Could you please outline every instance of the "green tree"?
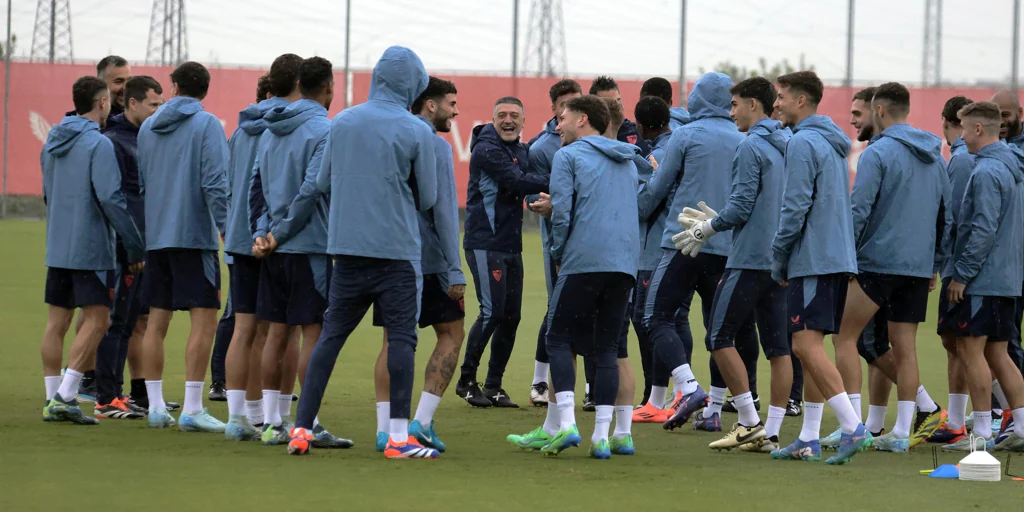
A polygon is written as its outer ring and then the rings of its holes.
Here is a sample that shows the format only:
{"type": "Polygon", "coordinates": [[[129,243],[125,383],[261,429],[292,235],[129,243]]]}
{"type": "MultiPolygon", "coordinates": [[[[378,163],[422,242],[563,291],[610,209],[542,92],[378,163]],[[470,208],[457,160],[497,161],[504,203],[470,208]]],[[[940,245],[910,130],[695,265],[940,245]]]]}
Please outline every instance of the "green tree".
{"type": "MultiPolygon", "coordinates": [[[[787,74],[800,70],[805,70],[814,71],[814,66],[806,64],[804,55],[801,53],[798,65],[795,67],[786,59],[769,66],[766,58],[763,57],[759,58],[759,64],[757,68],[752,68],[742,67],[730,61],[722,61],[715,65],[712,71],[719,72],[729,75],[733,80],[737,82],[756,76],[762,76],[773,82],[781,75],[787,74]]],[[[707,73],[704,68],[698,68],[701,74],[707,73]]]]}
{"type": "MultiPolygon", "coordinates": [[[[10,51],[11,51],[12,57],[16,49],[17,38],[16,34],[12,34],[11,39],[12,42],[10,51]]],[[[4,47],[5,41],[0,41],[0,60],[6,58],[6,50],[4,47]]]]}

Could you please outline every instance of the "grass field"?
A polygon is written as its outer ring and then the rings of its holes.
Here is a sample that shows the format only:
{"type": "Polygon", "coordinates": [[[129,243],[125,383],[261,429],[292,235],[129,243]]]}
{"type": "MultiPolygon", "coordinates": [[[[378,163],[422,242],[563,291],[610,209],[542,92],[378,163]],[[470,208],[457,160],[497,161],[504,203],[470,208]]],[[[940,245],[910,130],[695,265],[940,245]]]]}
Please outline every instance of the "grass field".
{"type": "MultiPolygon", "coordinates": [[[[380,346],[380,333],[365,321],[350,339],[337,365],[319,418],[335,433],[356,440],[356,447],[347,451],[317,451],[305,458],[285,456],[285,449],[227,442],[219,435],[148,429],[144,421],[110,421],[93,428],[41,422],[43,391],[38,345],[47,314],[43,302],[45,227],[41,221],[0,221],[0,325],[3,329],[0,361],[0,510],[15,512],[69,507],[80,510],[176,509],[207,510],[691,510],[714,506],[742,507],[746,510],[876,511],[881,510],[958,510],[983,507],[1018,511],[1024,501],[1024,483],[1008,481],[988,484],[929,479],[917,472],[932,468],[931,449],[918,449],[908,454],[863,453],[847,466],[833,468],[822,463],[781,462],[745,453],[714,453],[706,445],[717,437],[686,428],[669,434],[658,425],[634,425],[637,456],[598,461],[586,457],[593,415],[576,412],[585,447],[549,459],[515,450],[505,443],[505,434],[529,431],[543,421],[544,409],[524,407],[518,410],[472,409],[450,391],[437,413],[438,431],[450,450],[437,461],[389,462],[373,449],[375,430],[372,365],[380,346]]],[[[546,303],[538,235],[527,234],[524,256],[527,277],[518,342],[505,378],[505,388],[520,405],[527,403],[536,334],[546,303]]],[[[945,359],[931,319],[919,331],[921,375],[932,396],[942,404],[946,402],[945,359]]],[[[179,314],[168,335],[165,395],[169,400],[182,401],[184,376],[183,351],[189,322],[179,314]]],[[[708,386],[707,354],[699,342],[694,352],[694,370],[701,383],[708,386]]],[[[433,344],[433,331],[423,331],[417,358],[419,374],[433,344]]],[[[782,431],[783,442],[790,442],[799,431],[800,418],[787,418],[782,431]]],[[[207,403],[218,418],[227,419],[224,403],[207,403]]],[[[821,432],[827,435],[837,424],[828,411],[821,432]]],[[[691,321],[697,340],[705,334],[696,313],[691,321]]],[[[762,394],[767,398],[767,364],[762,362],[762,394]]],[[[467,294],[467,311],[475,318],[475,294],[467,294]]],[[[1014,458],[1015,471],[1024,473],[1024,457],[1014,458]]],[[[960,457],[940,454],[940,463],[955,463],[960,457]]],[[[895,405],[892,401],[887,426],[895,420],[895,405]]],[[[418,378],[414,396],[418,397],[422,380],[418,378]]]]}

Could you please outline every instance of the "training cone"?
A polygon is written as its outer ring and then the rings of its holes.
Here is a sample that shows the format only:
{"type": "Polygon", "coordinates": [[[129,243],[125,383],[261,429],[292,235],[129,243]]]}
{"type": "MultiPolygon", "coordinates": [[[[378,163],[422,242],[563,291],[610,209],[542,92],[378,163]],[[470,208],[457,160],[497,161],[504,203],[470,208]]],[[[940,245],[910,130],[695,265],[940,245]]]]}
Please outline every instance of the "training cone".
{"type": "Polygon", "coordinates": [[[949,464],[945,464],[940,466],[930,473],[928,477],[934,478],[955,479],[959,478],[959,468],[955,465],[949,464]]]}
{"type": "Polygon", "coordinates": [[[972,452],[959,462],[960,469],[958,478],[963,481],[977,481],[996,482],[1001,480],[1001,465],[999,461],[985,450],[973,450],[974,443],[972,434],[972,452]]]}

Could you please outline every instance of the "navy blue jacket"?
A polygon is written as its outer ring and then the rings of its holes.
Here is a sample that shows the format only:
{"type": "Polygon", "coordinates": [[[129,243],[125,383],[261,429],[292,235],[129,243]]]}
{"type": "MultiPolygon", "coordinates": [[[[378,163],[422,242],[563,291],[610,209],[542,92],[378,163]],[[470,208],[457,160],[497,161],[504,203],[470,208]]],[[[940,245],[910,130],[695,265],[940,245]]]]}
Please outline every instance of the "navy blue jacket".
{"type": "Polygon", "coordinates": [[[618,132],[617,137],[619,141],[634,145],[640,148],[642,156],[647,157],[650,153],[652,149],[649,143],[640,137],[635,123],[628,119],[624,119],[623,123],[618,132]]]}
{"type": "Polygon", "coordinates": [[[523,201],[526,195],[548,191],[549,177],[528,173],[529,159],[527,146],[519,141],[506,142],[501,139],[493,125],[489,123],[474,128],[470,145],[471,151],[469,183],[468,183],[463,247],[467,250],[483,250],[513,253],[522,253],[522,235],[523,201]]]}
{"type": "MultiPolygon", "coordinates": [[[[126,199],[128,210],[140,233],[144,237],[145,224],[144,203],[139,184],[139,175],[137,159],[137,140],[139,128],[133,125],[126,119],[125,114],[121,113],[107,119],[106,128],[101,132],[113,143],[115,156],[117,160],[121,175],[121,189],[126,199]]],[[[117,244],[121,245],[120,236],[117,244]]]]}

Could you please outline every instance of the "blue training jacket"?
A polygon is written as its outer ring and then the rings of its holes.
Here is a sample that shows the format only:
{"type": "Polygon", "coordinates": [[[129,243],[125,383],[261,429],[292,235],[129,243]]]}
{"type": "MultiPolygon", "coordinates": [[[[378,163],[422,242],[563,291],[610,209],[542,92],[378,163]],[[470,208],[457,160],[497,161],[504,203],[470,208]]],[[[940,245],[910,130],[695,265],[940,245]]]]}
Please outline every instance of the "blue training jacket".
{"type": "Polygon", "coordinates": [[[727,204],[711,222],[712,228],[717,232],[733,229],[732,249],[727,262],[727,268],[737,269],[770,270],[772,259],[771,243],[779,220],[784,183],[786,145],[789,140],[788,134],[781,130],[781,123],[765,117],[753,125],[737,149],[733,161],[732,191],[727,204]]]}
{"type": "MultiPolygon", "coordinates": [[[[550,176],[552,163],[556,152],[561,148],[561,138],[556,129],[558,122],[557,118],[552,118],[545,125],[543,130],[528,143],[529,153],[529,165],[527,172],[541,176],[550,176]]],[[[551,220],[540,215],[540,229],[543,251],[546,254],[550,252],[550,238],[551,220]]],[[[527,206],[540,198],[539,194],[528,194],[525,199],[527,206]]]]}
{"type": "Polygon", "coordinates": [[[891,126],[880,133],[880,137],[866,148],[860,157],[851,198],[858,271],[927,278],[940,271],[952,219],[950,183],[941,152],[942,142],[939,137],[901,122],[891,126]]]}
{"type": "Polygon", "coordinates": [[[638,180],[636,167],[633,160],[638,150],[633,146],[598,135],[584,137],[560,150],[554,157],[551,180],[552,222],[552,240],[551,257],[561,265],[559,275],[604,272],[618,272],[636,276],[639,253],[639,232],[636,193],[638,180]]]}
{"type": "Polygon", "coordinates": [[[239,113],[238,125],[228,142],[230,157],[230,163],[227,175],[229,190],[229,200],[228,219],[225,236],[225,252],[250,256],[253,243],[252,232],[249,220],[249,190],[259,141],[267,126],[263,116],[272,109],[290,104],[287,100],[279,97],[273,97],[255,104],[251,104],[239,113]]]}
{"type": "Polygon", "coordinates": [[[141,125],[138,139],[140,186],[144,194],[147,187],[153,191],[145,201],[147,251],[170,248],[210,250],[220,250],[219,234],[223,234],[226,222],[228,189],[226,171],[230,156],[225,133],[217,117],[204,111],[199,99],[179,96],[168,101],[141,125]]]}
{"type": "Polygon", "coordinates": [[[955,246],[958,227],[960,220],[960,210],[967,184],[974,169],[975,155],[970,154],[962,137],[958,137],[951,146],[951,156],[946,169],[951,188],[950,208],[953,222],[944,252],[944,261],[941,273],[943,279],[952,277],[954,263],[953,250],[955,246]]]}
{"type": "Polygon", "coordinates": [[[330,194],[327,253],[332,254],[405,261],[420,261],[422,250],[418,213],[432,208],[437,200],[437,169],[432,131],[408,111],[412,104],[427,87],[428,76],[420,59],[412,50],[397,45],[387,49],[374,67],[367,102],[343,110],[332,120],[321,167],[315,177],[308,175],[288,212],[296,219],[310,216],[321,194],[330,194]]]}
{"type": "Polygon", "coordinates": [[[115,248],[115,232],[122,239],[130,264],[144,259],[144,249],[141,236],[130,215],[121,185],[121,175],[112,142],[101,134],[99,124],[81,116],[63,117],[59,124],[51,129],[40,156],[43,179],[43,197],[47,210],[45,266],[54,268],[101,271],[116,269],[115,248]]]}
{"type": "Polygon", "coordinates": [[[672,130],[675,130],[684,125],[690,122],[690,114],[686,108],[680,106],[678,107],[670,107],[670,118],[669,125],[672,130]]]}
{"type": "Polygon", "coordinates": [[[854,274],[857,270],[850,200],[848,157],[851,141],[829,117],[821,115],[813,115],[803,119],[795,128],[786,149],[784,193],[778,229],[773,242],[772,278],[779,281],[800,277],[843,273],[854,274]]]}
{"type": "Polygon", "coordinates": [[[1021,283],[1024,278],[1024,171],[1024,153],[1006,144],[994,143],[982,148],[976,155],[974,171],[969,179],[961,205],[954,256],[954,270],[952,278],[958,282],[966,284],[965,295],[1015,297],[1021,296],[1021,283]]]}
{"type": "Polygon", "coordinates": [[[421,266],[423,274],[439,274],[442,278],[442,286],[465,285],[466,279],[461,268],[461,258],[459,252],[459,209],[454,171],[453,152],[451,145],[442,137],[436,134],[436,129],[431,121],[424,117],[416,116],[435,133],[433,140],[436,160],[437,176],[437,201],[432,209],[420,213],[419,223],[423,246],[421,266]]]}
{"type": "MultiPolygon", "coordinates": [[[[289,105],[276,107],[263,116],[267,124],[267,130],[260,139],[254,170],[260,176],[261,192],[265,206],[261,216],[270,216],[261,225],[282,219],[276,230],[272,229],[278,246],[276,252],[299,254],[327,254],[328,207],[325,198],[321,197],[315,202],[315,211],[301,223],[288,218],[288,210],[306,179],[314,179],[320,170],[331,122],[327,116],[327,109],[318,102],[308,99],[301,99],[289,105]]],[[[250,242],[257,236],[266,236],[259,232],[254,234],[250,242]]]]}
{"type": "MultiPolygon", "coordinates": [[[[651,176],[640,176],[641,182],[641,190],[638,196],[638,204],[641,223],[640,239],[642,248],[638,270],[652,271],[656,269],[662,258],[664,251],[661,246],[661,242],[668,216],[669,201],[668,197],[655,204],[644,191],[648,183],[658,171],[654,171],[651,176]]],[[[651,154],[660,165],[664,157],[665,150],[671,137],[671,132],[666,132],[656,137],[651,143],[652,149],[651,154]]]]}
{"type": "MultiPolygon", "coordinates": [[[[717,210],[724,208],[730,194],[732,160],[737,147],[744,138],[730,118],[732,80],[723,73],[707,73],[699,79],[690,93],[688,103],[691,109],[691,122],[673,132],[657,171],[641,192],[639,200],[643,211],[650,203],[657,204],[671,196],[670,205],[661,242],[662,249],[676,249],[671,238],[682,230],[676,220],[684,207],[697,208],[698,201],[704,201],[711,208],[717,210]]],[[[727,256],[731,250],[732,234],[728,232],[710,239],[701,249],[703,253],[727,256]]]]}
{"type": "Polygon", "coordinates": [[[468,183],[463,246],[465,250],[482,250],[515,253],[522,253],[522,232],[523,200],[526,195],[548,191],[549,177],[528,173],[529,159],[527,146],[518,141],[506,142],[500,138],[492,123],[474,127],[470,146],[472,151],[468,183]]]}

